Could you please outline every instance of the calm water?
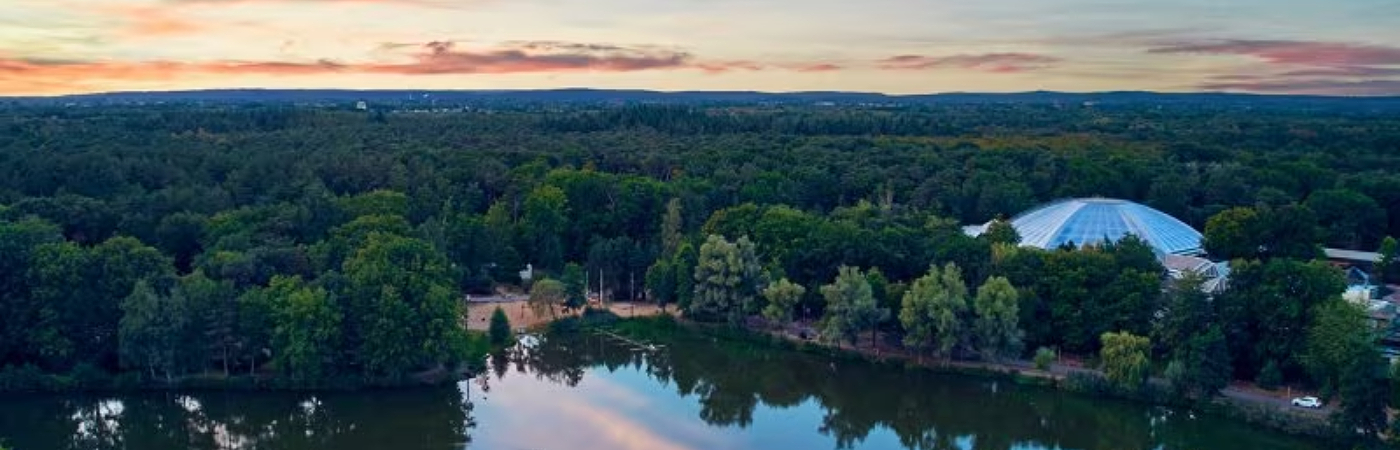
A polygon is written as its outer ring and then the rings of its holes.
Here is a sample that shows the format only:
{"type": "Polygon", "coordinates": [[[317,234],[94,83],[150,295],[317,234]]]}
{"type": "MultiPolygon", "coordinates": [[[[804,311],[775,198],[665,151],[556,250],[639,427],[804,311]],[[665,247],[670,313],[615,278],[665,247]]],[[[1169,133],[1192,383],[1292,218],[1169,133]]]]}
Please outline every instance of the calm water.
{"type": "Polygon", "coordinates": [[[530,340],[509,357],[493,359],[491,374],[447,388],[338,394],[202,393],[86,397],[80,396],[0,397],[0,437],[15,450],[84,449],[172,450],[176,449],[401,450],[424,449],[558,450],[805,449],[962,449],[1017,450],[1050,449],[1113,450],[1154,449],[1315,449],[1316,443],[1288,438],[1217,418],[1195,417],[1185,412],[1089,398],[980,379],[932,374],[853,362],[834,362],[814,356],[729,343],[717,344],[701,337],[678,337],[656,351],[637,349],[602,336],[579,335],[530,340]]]}

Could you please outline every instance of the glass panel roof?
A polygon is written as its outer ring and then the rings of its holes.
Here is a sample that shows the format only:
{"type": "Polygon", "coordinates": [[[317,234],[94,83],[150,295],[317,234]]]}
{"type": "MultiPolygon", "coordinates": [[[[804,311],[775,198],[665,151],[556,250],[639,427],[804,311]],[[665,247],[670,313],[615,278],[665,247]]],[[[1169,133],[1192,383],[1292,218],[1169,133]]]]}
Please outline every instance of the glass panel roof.
{"type": "Polygon", "coordinates": [[[1082,198],[1058,201],[1035,208],[1013,218],[1011,222],[1021,236],[1023,245],[1052,249],[1070,243],[1080,246],[1106,240],[1115,241],[1130,233],[1144,239],[1161,254],[1197,255],[1203,253],[1201,245],[1202,235],[1188,225],[1164,213],[1143,205],[1124,200],[1096,198],[1082,198]]]}

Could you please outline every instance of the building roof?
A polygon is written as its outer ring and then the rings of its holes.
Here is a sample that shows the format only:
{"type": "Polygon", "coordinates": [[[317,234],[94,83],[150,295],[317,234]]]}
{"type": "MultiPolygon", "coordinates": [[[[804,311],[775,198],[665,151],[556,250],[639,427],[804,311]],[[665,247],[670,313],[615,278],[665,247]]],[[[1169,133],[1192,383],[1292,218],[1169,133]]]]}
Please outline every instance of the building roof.
{"type": "Polygon", "coordinates": [[[1324,249],[1325,256],[1329,259],[1356,262],[1361,262],[1378,263],[1381,259],[1380,253],[1340,249],[1328,248],[1324,249]]]}
{"type": "MultiPolygon", "coordinates": [[[[1202,234],[1176,218],[1144,205],[1124,200],[1100,198],[1077,198],[1052,202],[1027,211],[1013,218],[1010,222],[1020,235],[1022,245],[1053,249],[1066,244],[1083,245],[1121,239],[1129,233],[1144,240],[1161,255],[1203,255],[1202,234]]],[[[986,229],[985,225],[964,228],[968,234],[979,235],[986,229]]]]}

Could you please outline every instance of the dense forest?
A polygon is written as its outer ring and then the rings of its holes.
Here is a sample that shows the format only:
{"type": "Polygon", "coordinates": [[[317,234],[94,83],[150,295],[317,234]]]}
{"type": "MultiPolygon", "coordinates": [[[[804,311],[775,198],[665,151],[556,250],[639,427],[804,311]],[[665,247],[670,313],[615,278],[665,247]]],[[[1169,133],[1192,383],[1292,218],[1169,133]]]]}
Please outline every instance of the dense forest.
{"type": "Polygon", "coordinates": [[[560,279],[570,306],[580,306],[582,278],[608,296],[680,303],[693,319],[742,321],[746,317],[798,320],[849,314],[820,324],[824,334],[853,340],[869,329],[938,354],[997,354],[1014,357],[1042,347],[1083,354],[1099,352],[1112,331],[1152,337],[1153,359],[1185,363],[1228,344],[1228,377],[1326,386],[1336,392],[1344,376],[1309,354],[1307,334],[1324,317],[1351,320],[1344,312],[1326,315],[1343,282],[1335,269],[1311,260],[1322,246],[1375,251],[1400,234],[1400,116],[1363,112],[1140,104],[1101,106],[979,103],[895,107],[734,105],[579,106],[429,111],[301,107],[285,105],[11,106],[0,108],[0,357],[11,390],[44,373],[62,374],[76,387],[120,373],[137,383],[204,375],[275,373],[297,385],[331,379],[392,380],[458,363],[483,343],[462,331],[462,296],[523,287],[519,272],[530,264],[539,279],[560,279]],[[1048,200],[1091,195],[1143,202],[1207,231],[1207,247],[1219,258],[1239,258],[1233,287],[1215,302],[1194,301],[1189,286],[1162,290],[1162,268],[1145,245],[1132,239],[1116,245],[1045,252],[1018,248],[1005,232],[971,239],[960,226],[1008,216],[1048,200]],[[730,277],[717,286],[705,277],[730,277]]]}

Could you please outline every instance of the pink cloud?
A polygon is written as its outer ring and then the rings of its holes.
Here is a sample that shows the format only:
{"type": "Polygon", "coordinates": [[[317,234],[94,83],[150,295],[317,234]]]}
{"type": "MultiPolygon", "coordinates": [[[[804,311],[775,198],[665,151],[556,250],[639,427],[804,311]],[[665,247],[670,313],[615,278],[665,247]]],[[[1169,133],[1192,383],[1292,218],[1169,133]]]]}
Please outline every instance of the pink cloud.
{"type": "Polygon", "coordinates": [[[815,63],[811,64],[801,64],[788,66],[789,69],[801,72],[813,73],[818,72],[826,72],[843,70],[845,68],[840,65],[832,63],[815,63]]]}
{"type": "Polygon", "coordinates": [[[1221,40],[1217,41],[1171,44],[1148,49],[1148,53],[1161,54],[1206,54],[1250,56],[1272,64],[1337,67],[1342,66],[1400,65],[1400,48],[1374,45],[1330,42],[1276,40],[1221,40]]]}
{"type": "Polygon", "coordinates": [[[422,44],[418,52],[411,55],[412,62],[357,66],[352,69],[373,73],[418,74],[459,74],[570,71],[597,71],[626,72],[647,70],[688,68],[692,66],[693,56],[684,52],[659,50],[644,48],[627,48],[602,44],[526,45],[509,48],[482,50],[457,49],[456,43],[448,41],[436,41],[422,44]]]}
{"type": "Polygon", "coordinates": [[[882,69],[895,70],[962,69],[994,73],[1016,73],[1044,69],[1064,61],[1060,58],[1030,53],[987,53],[985,54],[966,54],[947,56],[901,55],[877,61],[877,65],[882,69]]]}
{"type": "Polygon", "coordinates": [[[401,61],[395,62],[341,62],[328,60],[306,61],[154,61],[50,60],[30,58],[10,58],[0,55],[0,92],[49,92],[80,89],[86,84],[93,82],[163,81],[193,76],[301,76],[327,74],[443,75],[590,72],[629,72],[663,70],[696,70],[713,73],[778,69],[800,71],[834,70],[836,66],[822,63],[770,64],[752,61],[702,60],[685,51],[646,46],[631,47],[607,44],[542,41],[520,42],[485,48],[464,48],[451,41],[434,41],[420,44],[386,44],[375,49],[401,61]],[[49,80],[45,83],[37,83],[33,80],[49,80]]]}

